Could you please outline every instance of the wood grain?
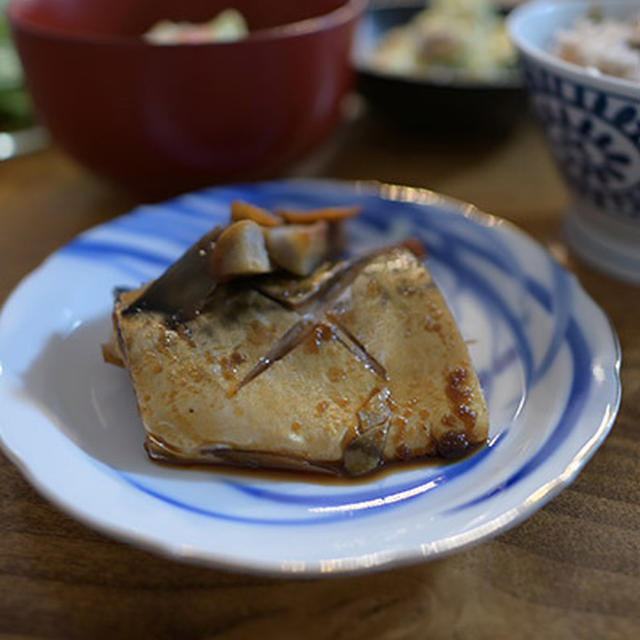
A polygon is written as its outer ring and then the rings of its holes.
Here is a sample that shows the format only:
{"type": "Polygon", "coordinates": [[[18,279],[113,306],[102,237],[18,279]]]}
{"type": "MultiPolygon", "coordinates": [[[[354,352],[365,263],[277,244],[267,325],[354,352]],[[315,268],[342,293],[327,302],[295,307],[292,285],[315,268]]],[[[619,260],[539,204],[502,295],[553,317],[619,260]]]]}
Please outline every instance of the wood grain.
{"type": "MultiPolygon", "coordinates": [[[[500,140],[444,143],[395,132],[370,116],[359,114],[312,157],[291,170],[291,174],[382,180],[432,188],[475,203],[522,226],[578,274],[585,288],[604,309],[617,329],[623,349],[623,403],[612,433],[572,485],[524,523],[493,540],[468,551],[434,562],[365,576],[302,581],[267,579],[179,564],[111,540],[71,520],[39,497],[5,458],[0,458],[0,638],[344,638],[350,640],[378,638],[640,638],[640,289],[613,281],[575,260],[564,248],[558,222],[567,197],[536,129],[525,119],[513,134],[500,140]]],[[[130,209],[138,200],[85,173],[58,150],[54,150],[0,164],[0,299],[4,299],[19,280],[57,247],[82,230],[130,209]]]]}

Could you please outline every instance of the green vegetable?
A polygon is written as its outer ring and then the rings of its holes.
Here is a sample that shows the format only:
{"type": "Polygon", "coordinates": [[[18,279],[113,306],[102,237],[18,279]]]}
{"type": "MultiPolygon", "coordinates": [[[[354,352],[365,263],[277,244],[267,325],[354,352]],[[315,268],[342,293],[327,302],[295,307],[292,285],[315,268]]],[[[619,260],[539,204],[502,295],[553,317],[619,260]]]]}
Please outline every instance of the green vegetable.
{"type": "MultiPolygon", "coordinates": [[[[13,129],[27,126],[32,123],[32,106],[28,95],[24,88],[22,70],[19,60],[11,41],[9,27],[3,11],[0,15],[0,129],[13,129]]],[[[5,0],[0,0],[0,10],[4,10],[6,4],[5,0]]]]}

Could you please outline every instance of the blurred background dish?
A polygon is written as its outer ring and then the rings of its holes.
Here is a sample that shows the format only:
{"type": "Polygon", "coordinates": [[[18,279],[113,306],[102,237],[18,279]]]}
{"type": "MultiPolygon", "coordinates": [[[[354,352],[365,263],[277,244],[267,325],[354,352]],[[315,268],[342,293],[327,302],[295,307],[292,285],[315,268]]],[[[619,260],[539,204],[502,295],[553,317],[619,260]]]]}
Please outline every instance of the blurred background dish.
{"type": "Polygon", "coordinates": [[[489,132],[508,131],[525,109],[520,77],[515,62],[515,52],[508,41],[503,21],[508,9],[485,0],[447,0],[392,2],[376,2],[365,13],[356,34],[354,58],[358,79],[358,88],[375,110],[398,125],[435,133],[483,134],[489,132]]]}
{"type": "MultiPolygon", "coordinates": [[[[638,2],[614,0],[597,4],[597,15],[592,14],[594,3],[590,0],[570,0],[560,3],[544,0],[527,4],[514,11],[508,22],[510,35],[521,56],[532,109],[545,134],[556,163],[569,189],[571,201],[565,220],[566,240],[579,256],[608,273],[635,283],[640,283],[640,83],[565,61],[559,55],[557,36],[591,15],[595,23],[611,18],[629,23],[640,10],[638,2]]],[[[613,64],[619,47],[609,43],[606,55],[613,64]]]]}
{"type": "Polygon", "coordinates": [[[47,138],[43,128],[35,124],[35,117],[32,105],[24,85],[22,69],[11,39],[9,27],[4,14],[6,8],[7,0],[0,0],[0,161],[42,148],[46,144],[47,138]]]}
{"type": "Polygon", "coordinates": [[[222,11],[211,19],[201,23],[179,22],[164,19],[156,23],[142,35],[150,43],[161,44],[202,43],[213,42],[232,41],[244,38],[249,35],[249,30],[243,15],[232,7],[222,11]]]}
{"type": "Polygon", "coordinates": [[[4,14],[6,6],[6,0],[0,0],[0,129],[14,129],[31,125],[33,121],[32,107],[26,91],[23,85],[23,76],[21,66],[11,40],[9,27],[4,14]]]}
{"type": "Polygon", "coordinates": [[[95,172],[146,195],[158,197],[210,183],[269,176],[310,150],[331,131],[339,119],[341,102],[352,81],[349,55],[355,24],[364,7],[364,0],[308,0],[299,4],[284,0],[235,0],[234,6],[246,19],[250,36],[233,42],[160,45],[148,43],[141,35],[160,20],[206,22],[228,7],[228,0],[162,0],[132,3],[128,0],[11,0],[7,13],[34,103],[55,141],[76,159],[95,172]]]}

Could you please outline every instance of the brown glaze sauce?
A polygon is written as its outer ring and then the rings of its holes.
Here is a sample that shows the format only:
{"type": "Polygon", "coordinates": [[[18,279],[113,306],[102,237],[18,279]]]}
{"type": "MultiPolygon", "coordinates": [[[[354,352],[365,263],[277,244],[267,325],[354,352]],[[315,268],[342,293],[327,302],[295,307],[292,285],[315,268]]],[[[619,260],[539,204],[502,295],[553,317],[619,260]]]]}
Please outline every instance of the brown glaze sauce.
{"type": "Polygon", "coordinates": [[[456,460],[466,455],[471,445],[468,440],[466,434],[462,432],[452,430],[445,433],[437,443],[437,448],[439,455],[448,460],[456,460]]]}
{"type": "Polygon", "coordinates": [[[339,383],[345,380],[347,376],[347,374],[343,369],[335,367],[330,367],[328,371],[328,377],[331,382],[335,383],[339,383]]]}
{"type": "Polygon", "coordinates": [[[316,411],[317,415],[321,415],[325,412],[329,405],[330,404],[326,401],[322,401],[318,403],[316,407],[316,411]]]}
{"type": "Polygon", "coordinates": [[[333,328],[324,323],[318,323],[313,329],[310,336],[304,343],[304,349],[305,353],[317,353],[324,342],[327,342],[336,338],[333,328]]]}
{"type": "Polygon", "coordinates": [[[445,390],[448,399],[453,412],[464,424],[468,435],[472,432],[475,426],[477,417],[476,412],[470,408],[469,402],[473,397],[473,389],[468,385],[469,374],[468,370],[464,368],[458,368],[449,374],[447,381],[448,385],[445,390]]]}
{"type": "Polygon", "coordinates": [[[232,365],[228,359],[223,357],[220,361],[220,365],[222,374],[224,378],[228,381],[236,381],[237,368],[232,365]]]}
{"type": "MultiPolygon", "coordinates": [[[[152,462],[163,467],[169,466],[175,468],[224,474],[240,478],[250,478],[273,482],[294,482],[327,486],[343,486],[364,485],[400,472],[418,470],[422,468],[455,464],[469,457],[484,447],[486,442],[469,444],[463,452],[455,457],[437,458],[434,453],[410,460],[404,459],[385,463],[372,472],[356,477],[346,475],[340,463],[326,463],[322,468],[317,465],[310,465],[308,469],[300,470],[273,467],[267,468],[249,464],[243,465],[230,459],[224,463],[218,462],[184,462],[178,459],[165,458],[159,459],[149,458],[152,462]]],[[[149,453],[149,446],[145,441],[145,450],[149,453]]],[[[299,461],[304,464],[304,460],[299,461]]]]}

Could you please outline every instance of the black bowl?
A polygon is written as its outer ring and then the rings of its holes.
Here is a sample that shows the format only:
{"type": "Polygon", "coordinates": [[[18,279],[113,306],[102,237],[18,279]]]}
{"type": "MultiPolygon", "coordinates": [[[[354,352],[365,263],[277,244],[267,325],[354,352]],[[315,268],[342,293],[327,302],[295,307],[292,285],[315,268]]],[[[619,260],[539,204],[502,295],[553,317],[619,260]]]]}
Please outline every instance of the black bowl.
{"type": "Polygon", "coordinates": [[[425,6],[423,2],[398,6],[376,7],[367,10],[360,21],[355,39],[353,59],[357,74],[357,89],[367,100],[374,110],[397,125],[431,133],[474,135],[492,134],[509,131],[526,110],[526,101],[519,74],[514,72],[513,78],[502,81],[436,81],[432,79],[410,77],[377,71],[369,61],[381,36],[391,28],[405,24],[425,6]]]}

